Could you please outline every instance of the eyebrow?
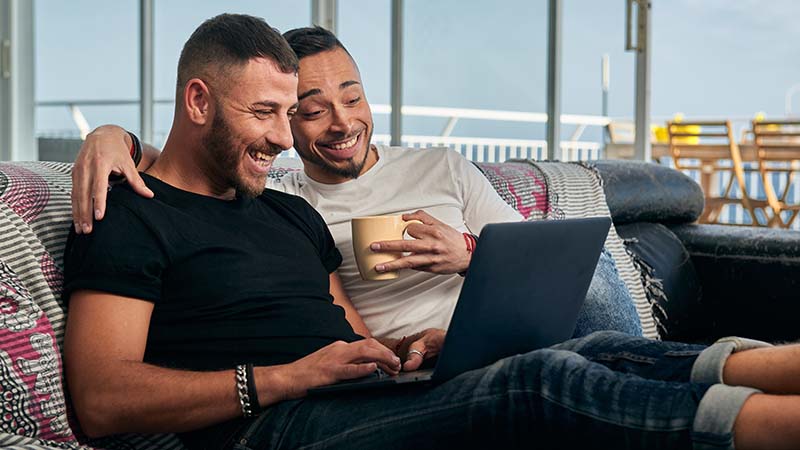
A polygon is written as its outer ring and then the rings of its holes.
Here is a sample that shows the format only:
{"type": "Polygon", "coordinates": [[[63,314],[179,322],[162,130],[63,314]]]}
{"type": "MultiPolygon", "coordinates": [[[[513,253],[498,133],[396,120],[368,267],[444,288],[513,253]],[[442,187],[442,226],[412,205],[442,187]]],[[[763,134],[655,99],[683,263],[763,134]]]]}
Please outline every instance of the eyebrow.
{"type": "Polygon", "coordinates": [[[273,101],[260,101],[253,103],[252,107],[253,106],[260,106],[270,108],[277,108],[280,106],[277,102],[273,101]]]}
{"type": "Polygon", "coordinates": [[[353,85],[356,85],[361,84],[357,81],[353,80],[349,80],[344,82],[339,85],[339,89],[341,90],[353,85]]]}
{"type": "Polygon", "coordinates": [[[302,100],[312,95],[318,95],[322,93],[323,92],[319,89],[315,88],[310,90],[303,93],[298,96],[298,100],[302,100]]]}
{"type": "MultiPolygon", "coordinates": [[[[315,88],[307,91],[303,93],[298,96],[298,100],[302,100],[310,96],[322,94],[322,90],[318,89],[319,88],[315,88]]],[[[353,85],[358,85],[362,83],[354,80],[350,80],[344,82],[339,85],[339,89],[341,90],[353,85]]]]}
{"type": "MultiPolygon", "coordinates": [[[[278,103],[274,101],[258,101],[260,102],[256,102],[251,106],[260,106],[270,108],[279,109],[281,105],[278,103]]],[[[299,107],[299,103],[295,103],[288,108],[289,110],[298,108],[299,107]]]]}

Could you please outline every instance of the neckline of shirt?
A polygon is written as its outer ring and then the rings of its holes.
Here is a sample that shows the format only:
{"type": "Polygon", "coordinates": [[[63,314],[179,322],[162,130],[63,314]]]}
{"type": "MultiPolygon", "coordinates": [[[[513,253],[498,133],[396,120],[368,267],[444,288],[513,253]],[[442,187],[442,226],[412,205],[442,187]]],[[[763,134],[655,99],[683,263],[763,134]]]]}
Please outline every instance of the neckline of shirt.
{"type": "Polygon", "coordinates": [[[155,193],[157,199],[159,189],[168,196],[175,200],[181,201],[198,202],[205,202],[225,205],[231,207],[238,208],[245,207],[251,199],[243,196],[237,196],[232,200],[226,200],[185,190],[174,186],[162,180],[144,172],[139,172],[143,179],[149,187],[153,187],[157,187],[155,193]],[[154,186],[150,183],[156,184],[154,186]]]}

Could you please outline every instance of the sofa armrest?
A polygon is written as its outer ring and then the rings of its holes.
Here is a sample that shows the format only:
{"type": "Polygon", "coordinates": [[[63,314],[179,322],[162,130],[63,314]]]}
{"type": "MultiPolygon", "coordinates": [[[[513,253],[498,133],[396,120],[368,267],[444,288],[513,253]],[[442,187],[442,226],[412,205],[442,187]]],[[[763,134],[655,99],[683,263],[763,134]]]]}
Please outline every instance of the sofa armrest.
{"type": "Polygon", "coordinates": [[[707,225],[684,224],[671,227],[671,231],[680,239],[691,257],[702,289],[699,311],[692,317],[693,323],[689,329],[697,331],[694,335],[681,336],[684,340],[705,341],[728,335],[740,335],[773,342],[778,341],[797,340],[800,336],[800,327],[797,319],[800,315],[800,276],[800,232],[768,229],[707,225]]]}
{"type": "Polygon", "coordinates": [[[702,212],[704,204],[704,197],[700,186],[692,179],[679,171],[658,164],[633,161],[602,160],[590,162],[590,165],[597,170],[603,181],[603,186],[609,209],[615,225],[639,222],[684,223],[696,221],[702,212]]]}

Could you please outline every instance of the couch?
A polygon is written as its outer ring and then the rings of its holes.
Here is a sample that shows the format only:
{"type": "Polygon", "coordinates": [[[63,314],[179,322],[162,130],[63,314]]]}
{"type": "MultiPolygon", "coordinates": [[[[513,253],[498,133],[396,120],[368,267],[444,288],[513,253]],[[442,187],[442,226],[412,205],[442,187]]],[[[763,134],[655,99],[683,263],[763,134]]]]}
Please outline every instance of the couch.
{"type": "Polygon", "coordinates": [[[660,334],[663,339],[687,342],[709,343],[723,336],[740,335],[777,343],[795,341],[800,337],[800,329],[796,322],[800,308],[800,232],[796,231],[722,225],[703,225],[694,223],[703,210],[703,195],[698,185],[682,174],[666,167],[641,162],[599,161],[593,164],[603,181],[606,198],[615,227],[634,258],[642,262],[648,277],[657,279],[664,295],[653,294],[659,299],[654,305],[654,314],[664,316],[664,326],[660,334]]]}
{"type": "MultiPolygon", "coordinates": [[[[617,262],[620,273],[634,297],[645,331],[650,337],[706,343],[724,335],[737,334],[773,341],[796,339],[799,332],[793,321],[798,309],[795,292],[800,264],[800,233],[796,232],[693,224],[703,208],[703,197],[697,184],[679,172],[653,164],[611,161],[587,164],[515,162],[476,164],[504,199],[530,220],[611,214],[614,224],[606,244],[617,262]]],[[[72,416],[63,376],[61,351],[66,313],[60,298],[62,253],[70,223],[70,164],[47,162],[0,163],[0,397],[0,448],[182,448],[174,435],[124,435],[86,442],[72,416]]],[[[298,167],[280,159],[269,175],[277,178],[298,167]]]]}

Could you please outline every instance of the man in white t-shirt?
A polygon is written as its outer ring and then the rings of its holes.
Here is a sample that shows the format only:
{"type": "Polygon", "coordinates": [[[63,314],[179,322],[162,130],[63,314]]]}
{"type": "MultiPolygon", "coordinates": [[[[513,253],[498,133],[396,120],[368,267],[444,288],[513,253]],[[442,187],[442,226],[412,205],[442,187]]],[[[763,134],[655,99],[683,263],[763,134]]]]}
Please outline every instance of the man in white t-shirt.
{"type": "MultiPolygon", "coordinates": [[[[459,274],[467,271],[471,256],[463,233],[477,235],[486,223],[523,220],[521,216],[501,199],[478,169],[456,152],[448,149],[407,149],[372,144],[373,120],[355,61],[334,35],[321,28],[300,28],[284,34],[300,61],[298,90],[299,108],[291,123],[294,147],[303,160],[303,169],[270,180],[267,187],[302,196],[322,214],[344,259],[339,271],[344,289],[374,336],[399,338],[427,328],[447,329],[463,281],[459,274]],[[409,252],[407,256],[375,269],[379,271],[401,270],[399,278],[391,281],[375,282],[361,280],[354,261],[349,221],[353,217],[403,213],[406,220],[417,219],[424,223],[408,226],[408,234],[416,239],[375,243],[372,249],[409,252]]],[[[102,218],[105,205],[106,175],[111,172],[122,174],[141,195],[151,195],[140,179],[127,153],[131,138],[119,127],[101,127],[87,138],[75,165],[73,201],[76,229],[91,232],[92,209],[96,220],[102,218]]],[[[608,254],[603,253],[576,330],[577,336],[601,329],[613,329],[641,336],[641,327],[634,305],[608,254]]],[[[145,170],[158,156],[158,151],[149,147],[139,168],[145,170]]],[[[270,105],[264,105],[264,115],[271,114],[270,105]]]]}

